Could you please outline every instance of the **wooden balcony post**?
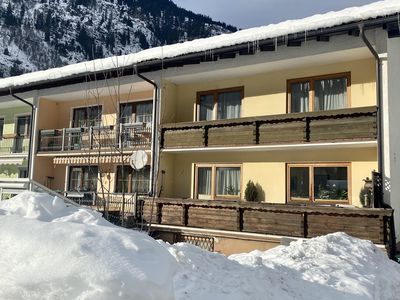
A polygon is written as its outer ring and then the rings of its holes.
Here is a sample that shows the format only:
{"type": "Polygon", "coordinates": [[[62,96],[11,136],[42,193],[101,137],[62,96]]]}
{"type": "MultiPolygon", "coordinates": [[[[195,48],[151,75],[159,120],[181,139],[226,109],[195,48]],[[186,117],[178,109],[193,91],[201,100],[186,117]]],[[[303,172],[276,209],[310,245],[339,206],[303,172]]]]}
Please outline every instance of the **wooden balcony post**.
{"type": "Polygon", "coordinates": [[[235,210],[237,210],[237,231],[241,232],[242,230],[243,232],[243,208],[239,207],[235,210]]]}
{"type": "Polygon", "coordinates": [[[204,126],[203,129],[203,146],[206,147],[208,146],[208,136],[209,126],[204,126]]]}
{"type": "Polygon", "coordinates": [[[161,128],[161,133],[160,144],[160,148],[163,149],[164,147],[164,141],[165,129],[163,128],[161,128]]]}
{"type": "Polygon", "coordinates": [[[310,117],[305,117],[303,118],[304,126],[304,142],[309,142],[310,140],[310,117]]]}
{"type": "Polygon", "coordinates": [[[302,213],[303,229],[303,237],[306,238],[308,237],[308,216],[307,212],[303,212],[305,213],[302,213]]]}
{"type": "Polygon", "coordinates": [[[161,224],[162,222],[162,211],[163,203],[157,203],[157,207],[156,220],[157,224],[161,224]]]}
{"type": "Polygon", "coordinates": [[[185,204],[183,204],[182,207],[182,225],[186,227],[188,224],[188,210],[189,206],[185,204]]]}
{"type": "Polygon", "coordinates": [[[260,122],[256,121],[252,124],[254,124],[254,129],[253,133],[254,137],[254,142],[257,146],[259,143],[259,138],[260,134],[259,133],[260,122]]]}

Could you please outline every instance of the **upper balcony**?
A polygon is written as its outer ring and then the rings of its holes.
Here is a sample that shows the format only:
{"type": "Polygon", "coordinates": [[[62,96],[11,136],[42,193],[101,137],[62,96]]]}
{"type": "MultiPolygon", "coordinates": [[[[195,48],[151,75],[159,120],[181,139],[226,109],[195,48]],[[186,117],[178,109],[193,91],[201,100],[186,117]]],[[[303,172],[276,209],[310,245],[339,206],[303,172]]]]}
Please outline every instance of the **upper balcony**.
{"type": "Polygon", "coordinates": [[[219,147],[264,146],[272,145],[303,144],[366,141],[375,141],[377,137],[377,109],[375,105],[370,107],[354,108],[315,112],[283,114],[279,115],[241,118],[210,121],[188,122],[162,125],[161,136],[161,147],[166,150],[211,148],[219,147]]]}
{"type": "Polygon", "coordinates": [[[29,145],[29,138],[22,136],[9,135],[9,136],[6,135],[0,138],[0,155],[21,154],[26,154],[28,153],[29,145]]]}
{"type": "Polygon", "coordinates": [[[43,130],[40,131],[39,145],[38,152],[53,152],[58,153],[67,151],[70,152],[83,152],[87,154],[89,150],[107,152],[130,150],[137,148],[145,149],[150,147],[152,129],[144,123],[133,123],[129,124],[121,124],[118,126],[99,126],[43,130]]]}

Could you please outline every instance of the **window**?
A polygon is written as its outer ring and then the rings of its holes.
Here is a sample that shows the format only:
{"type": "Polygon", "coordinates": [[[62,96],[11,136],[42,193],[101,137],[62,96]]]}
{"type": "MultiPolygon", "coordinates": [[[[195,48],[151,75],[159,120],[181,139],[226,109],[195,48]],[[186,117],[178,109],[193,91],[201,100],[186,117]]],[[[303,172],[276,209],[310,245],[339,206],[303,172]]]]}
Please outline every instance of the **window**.
{"type": "Polygon", "coordinates": [[[290,80],[288,82],[288,111],[293,113],[298,112],[324,111],[345,108],[349,106],[349,95],[351,80],[350,73],[345,73],[341,74],[329,75],[324,76],[290,80]]]}
{"type": "Polygon", "coordinates": [[[343,164],[316,164],[304,165],[292,164],[288,165],[288,201],[303,201],[322,202],[326,201],[341,202],[349,202],[349,192],[350,164],[347,163],[343,164]]]}
{"type": "Polygon", "coordinates": [[[197,121],[204,121],[220,119],[225,119],[240,118],[241,112],[241,104],[243,97],[243,88],[233,88],[229,89],[203,92],[198,93],[197,108],[197,121]]]}
{"type": "Polygon", "coordinates": [[[73,111],[73,127],[75,128],[82,127],[99,126],[101,125],[102,113],[102,107],[100,106],[90,106],[92,107],[76,108],[73,111]]]}
{"type": "Polygon", "coordinates": [[[21,116],[17,117],[16,128],[16,133],[18,137],[28,137],[30,133],[30,121],[31,117],[29,115],[27,116],[21,116]]]}
{"type": "Polygon", "coordinates": [[[3,137],[4,125],[4,118],[0,118],[0,141],[3,137]]]}
{"type": "Polygon", "coordinates": [[[153,101],[145,101],[143,102],[133,102],[120,104],[120,122],[124,124],[129,123],[146,123],[149,127],[152,123],[152,119],[153,101]]]}
{"type": "Polygon", "coordinates": [[[83,167],[70,167],[69,186],[69,191],[82,191],[93,192],[97,191],[98,171],[98,166],[85,166],[83,167]]]}
{"type": "Polygon", "coordinates": [[[116,193],[133,193],[146,194],[149,192],[150,178],[150,166],[146,166],[142,169],[138,171],[134,170],[132,167],[128,166],[117,166],[116,193]]]}
{"type": "Polygon", "coordinates": [[[203,200],[221,199],[241,199],[241,165],[220,165],[216,164],[210,165],[204,165],[200,164],[196,165],[195,188],[195,198],[203,200]]]}

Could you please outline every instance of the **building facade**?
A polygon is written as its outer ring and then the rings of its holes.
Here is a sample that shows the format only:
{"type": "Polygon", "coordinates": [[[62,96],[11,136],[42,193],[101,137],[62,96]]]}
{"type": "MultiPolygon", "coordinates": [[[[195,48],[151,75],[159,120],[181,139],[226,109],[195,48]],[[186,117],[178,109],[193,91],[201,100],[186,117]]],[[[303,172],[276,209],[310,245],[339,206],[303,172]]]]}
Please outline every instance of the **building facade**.
{"type": "MultiPolygon", "coordinates": [[[[58,69],[0,82],[0,94],[5,100],[16,93],[34,104],[33,133],[29,178],[38,182],[82,204],[97,206],[98,210],[132,215],[136,221],[150,222],[159,235],[172,242],[182,240],[207,244],[210,249],[226,253],[271,247],[283,241],[286,237],[305,238],[336,231],[344,231],[394,250],[395,237],[400,238],[399,195],[400,178],[398,157],[400,149],[397,126],[400,35],[397,21],[400,5],[380,8],[361,20],[345,11],[327,16],[332,25],[320,21],[311,26],[301,20],[288,31],[286,27],[252,29],[234,34],[144,51],[130,56],[102,60],[93,67],[90,63],[58,69]],[[130,167],[129,158],[140,149],[148,154],[147,165],[138,172],[130,167]],[[138,202],[121,200],[127,198],[133,199],[135,194],[153,196],[138,202]],[[248,199],[252,184],[258,195],[254,199],[248,199]],[[339,17],[346,17],[346,22],[334,21],[339,17]]],[[[371,5],[359,9],[371,13],[371,5]]]]}

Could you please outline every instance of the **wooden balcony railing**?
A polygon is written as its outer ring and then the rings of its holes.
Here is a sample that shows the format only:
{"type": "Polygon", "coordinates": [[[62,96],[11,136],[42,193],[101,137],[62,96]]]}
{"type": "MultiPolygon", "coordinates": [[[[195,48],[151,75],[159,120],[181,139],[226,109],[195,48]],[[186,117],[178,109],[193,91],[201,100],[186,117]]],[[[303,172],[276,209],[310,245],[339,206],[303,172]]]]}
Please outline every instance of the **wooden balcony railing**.
{"type": "Polygon", "coordinates": [[[154,199],[146,199],[141,201],[138,207],[138,218],[143,218],[144,223],[152,220],[152,224],[170,225],[186,227],[254,233],[307,238],[314,237],[340,231],[359,238],[370,240],[375,243],[389,245],[390,241],[390,223],[393,216],[393,210],[389,209],[351,208],[328,206],[314,206],[276,205],[264,203],[253,203],[242,201],[211,201],[184,199],[154,199]]]}
{"type": "Polygon", "coordinates": [[[210,121],[189,122],[162,125],[161,136],[161,147],[166,149],[173,148],[189,148],[234,146],[270,145],[326,142],[355,141],[364,141],[375,140],[377,136],[377,107],[371,107],[355,108],[318,112],[285,114],[279,115],[210,121]]]}
{"type": "Polygon", "coordinates": [[[136,123],[134,124],[121,124],[121,126],[101,126],[57,129],[47,130],[41,130],[40,133],[39,152],[52,152],[75,151],[81,151],[91,149],[106,151],[111,151],[116,148],[121,149],[144,148],[150,147],[152,129],[144,123],[136,123]]]}

